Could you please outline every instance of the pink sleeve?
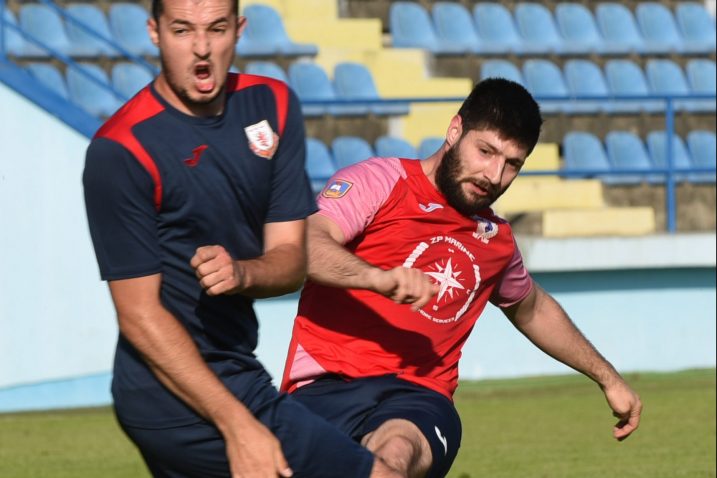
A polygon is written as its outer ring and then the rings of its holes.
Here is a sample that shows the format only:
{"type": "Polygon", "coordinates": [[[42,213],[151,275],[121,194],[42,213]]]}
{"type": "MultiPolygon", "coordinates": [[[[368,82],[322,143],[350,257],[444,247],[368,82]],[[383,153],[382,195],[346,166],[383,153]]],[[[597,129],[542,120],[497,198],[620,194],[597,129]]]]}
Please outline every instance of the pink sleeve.
{"type": "Polygon", "coordinates": [[[514,253],[512,258],[505,270],[497,286],[493,291],[490,302],[499,307],[508,307],[515,304],[525,298],[533,288],[533,281],[524,265],[519,248],[515,245],[514,253]]]}
{"type": "Polygon", "coordinates": [[[377,212],[387,199],[400,178],[407,176],[398,158],[372,158],[339,170],[335,173],[317,199],[320,214],[330,219],[339,226],[344,235],[345,244],[349,242],[363,231],[373,220],[377,212]]]}

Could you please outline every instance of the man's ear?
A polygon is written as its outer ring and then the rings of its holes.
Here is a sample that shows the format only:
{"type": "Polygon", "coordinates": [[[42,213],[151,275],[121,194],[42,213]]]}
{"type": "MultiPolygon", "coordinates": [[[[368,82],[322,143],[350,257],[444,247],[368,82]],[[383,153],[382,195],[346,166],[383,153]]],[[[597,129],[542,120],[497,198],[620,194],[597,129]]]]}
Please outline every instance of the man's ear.
{"type": "Polygon", "coordinates": [[[238,18],[237,16],[237,41],[240,38],[248,23],[247,17],[243,16],[239,16],[238,18]]]}
{"type": "Polygon", "coordinates": [[[147,30],[150,38],[152,42],[155,46],[159,47],[159,41],[158,24],[154,18],[149,18],[147,21],[147,30]]]}
{"type": "Polygon", "coordinates": [[[457,143],[461,137],[463,132],[462,119],[457,113],[452,118],[447,131],[446,136],[446,142],[448,145],[450,147],[457,143]]]}

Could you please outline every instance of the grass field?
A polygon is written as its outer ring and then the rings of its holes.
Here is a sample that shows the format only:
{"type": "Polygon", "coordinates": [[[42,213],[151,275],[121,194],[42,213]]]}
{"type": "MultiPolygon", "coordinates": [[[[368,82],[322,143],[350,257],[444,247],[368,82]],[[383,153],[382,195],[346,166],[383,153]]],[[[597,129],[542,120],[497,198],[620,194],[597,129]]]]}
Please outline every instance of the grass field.
{"type": "MultiPolygon", "coordinates": [[[[449,476],[453,478],[516,478],[520,477],[555,478],[650,478],[715,477],[715,369],[663,374],[635,374],[627,376],[642,398],[645,406],[641,429],[625,442],[619,443],[610,437],[614,420],[597,386],[581,376],[567,376],[473,382],[463,382],[456,397],[464,428],[463,443],[456,462],[449,476]]],[[[109,408],[66,411],[0,415],[0,478],[140,478],[149,477],[138,454],[119,429],[109,408]]]]}

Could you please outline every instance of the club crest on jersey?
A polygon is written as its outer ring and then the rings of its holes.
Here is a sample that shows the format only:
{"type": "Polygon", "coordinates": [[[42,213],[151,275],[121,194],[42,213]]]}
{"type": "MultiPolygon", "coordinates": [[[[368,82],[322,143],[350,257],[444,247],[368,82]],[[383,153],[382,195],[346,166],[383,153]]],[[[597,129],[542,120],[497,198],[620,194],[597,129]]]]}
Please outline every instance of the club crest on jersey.
{"type": "Polygon", "coordinates": [[[344,196],[352,186],[354,184],[345,180],[340,179],[336,179],[329,184],[322,192],[322,196],[328,198],[340,198],[344,196]]]}
{"type": "Polygon", "coordinates": [[[250,148],[256,155],[266,159],[272,159],[278,147],[279,137],[272,129],[267,120],[263,120],[258,123],[248,126],[244,128],[250,148]]]}
{"type": "Polygon", "coordinates": [[[487,244],[491,238],[497,235],[498,231],[498,225],[493,222],[478,216],[473,216],[477,223],[476,231],[472,233],[473,237],[479,240],[485,244],[487,244]]]}

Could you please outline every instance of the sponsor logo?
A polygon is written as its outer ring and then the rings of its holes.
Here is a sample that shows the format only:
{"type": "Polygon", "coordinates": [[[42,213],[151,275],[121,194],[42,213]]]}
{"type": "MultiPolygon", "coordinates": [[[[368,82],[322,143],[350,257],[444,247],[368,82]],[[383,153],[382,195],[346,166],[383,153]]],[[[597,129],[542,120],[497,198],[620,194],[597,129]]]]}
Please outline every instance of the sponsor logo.
{"type": "Polygon", "coordinates": [[[485,244],[488,244],[489,240],[493,237],[497,235],[498,231],[498,225],[493,222],[475,215],[473,218],[477,223],[476,231],[472,233],[473,237],[479,240],[485,244]]]}
{"type": "Polygon", "coordinates": [[[267,159],[272,159],[278,147],[279,137],[272,129],[267,120],[263,120],[258,123],[244,128],[248,141],[250,149],[258,156],[267,159]]]}
{"type": "Polygon", "coordinates": [[[429,213],[435,210],[444,208],[443,207],[443,205],[431,202],[426,205],[419,203],[419,208],[423,211],[427,213],[429,213]]]}
{"type": "Polygon", "coordinates": [[[188,166],[192,168],[197,166],[200,160],[202,153],[209,147],[205,144],[197,147],[192,150],[192,157],[184,159],[183,162],[188,166]]]}
{"type": "Polygon", "coordinates": [[[444,448],[444,455],[447,455],[447,438],[445,437],[437,426],[434,426],[435,433],[442,444],[444,448]]]}
{"type": "Polygon", "coordinates": [[[334,199],[343,197],[349,190],[352,187],[353,183],[341,179],[337,179],[333,181],[323,190],[322,195],[323,197],[330,198],[334,199]]]}

